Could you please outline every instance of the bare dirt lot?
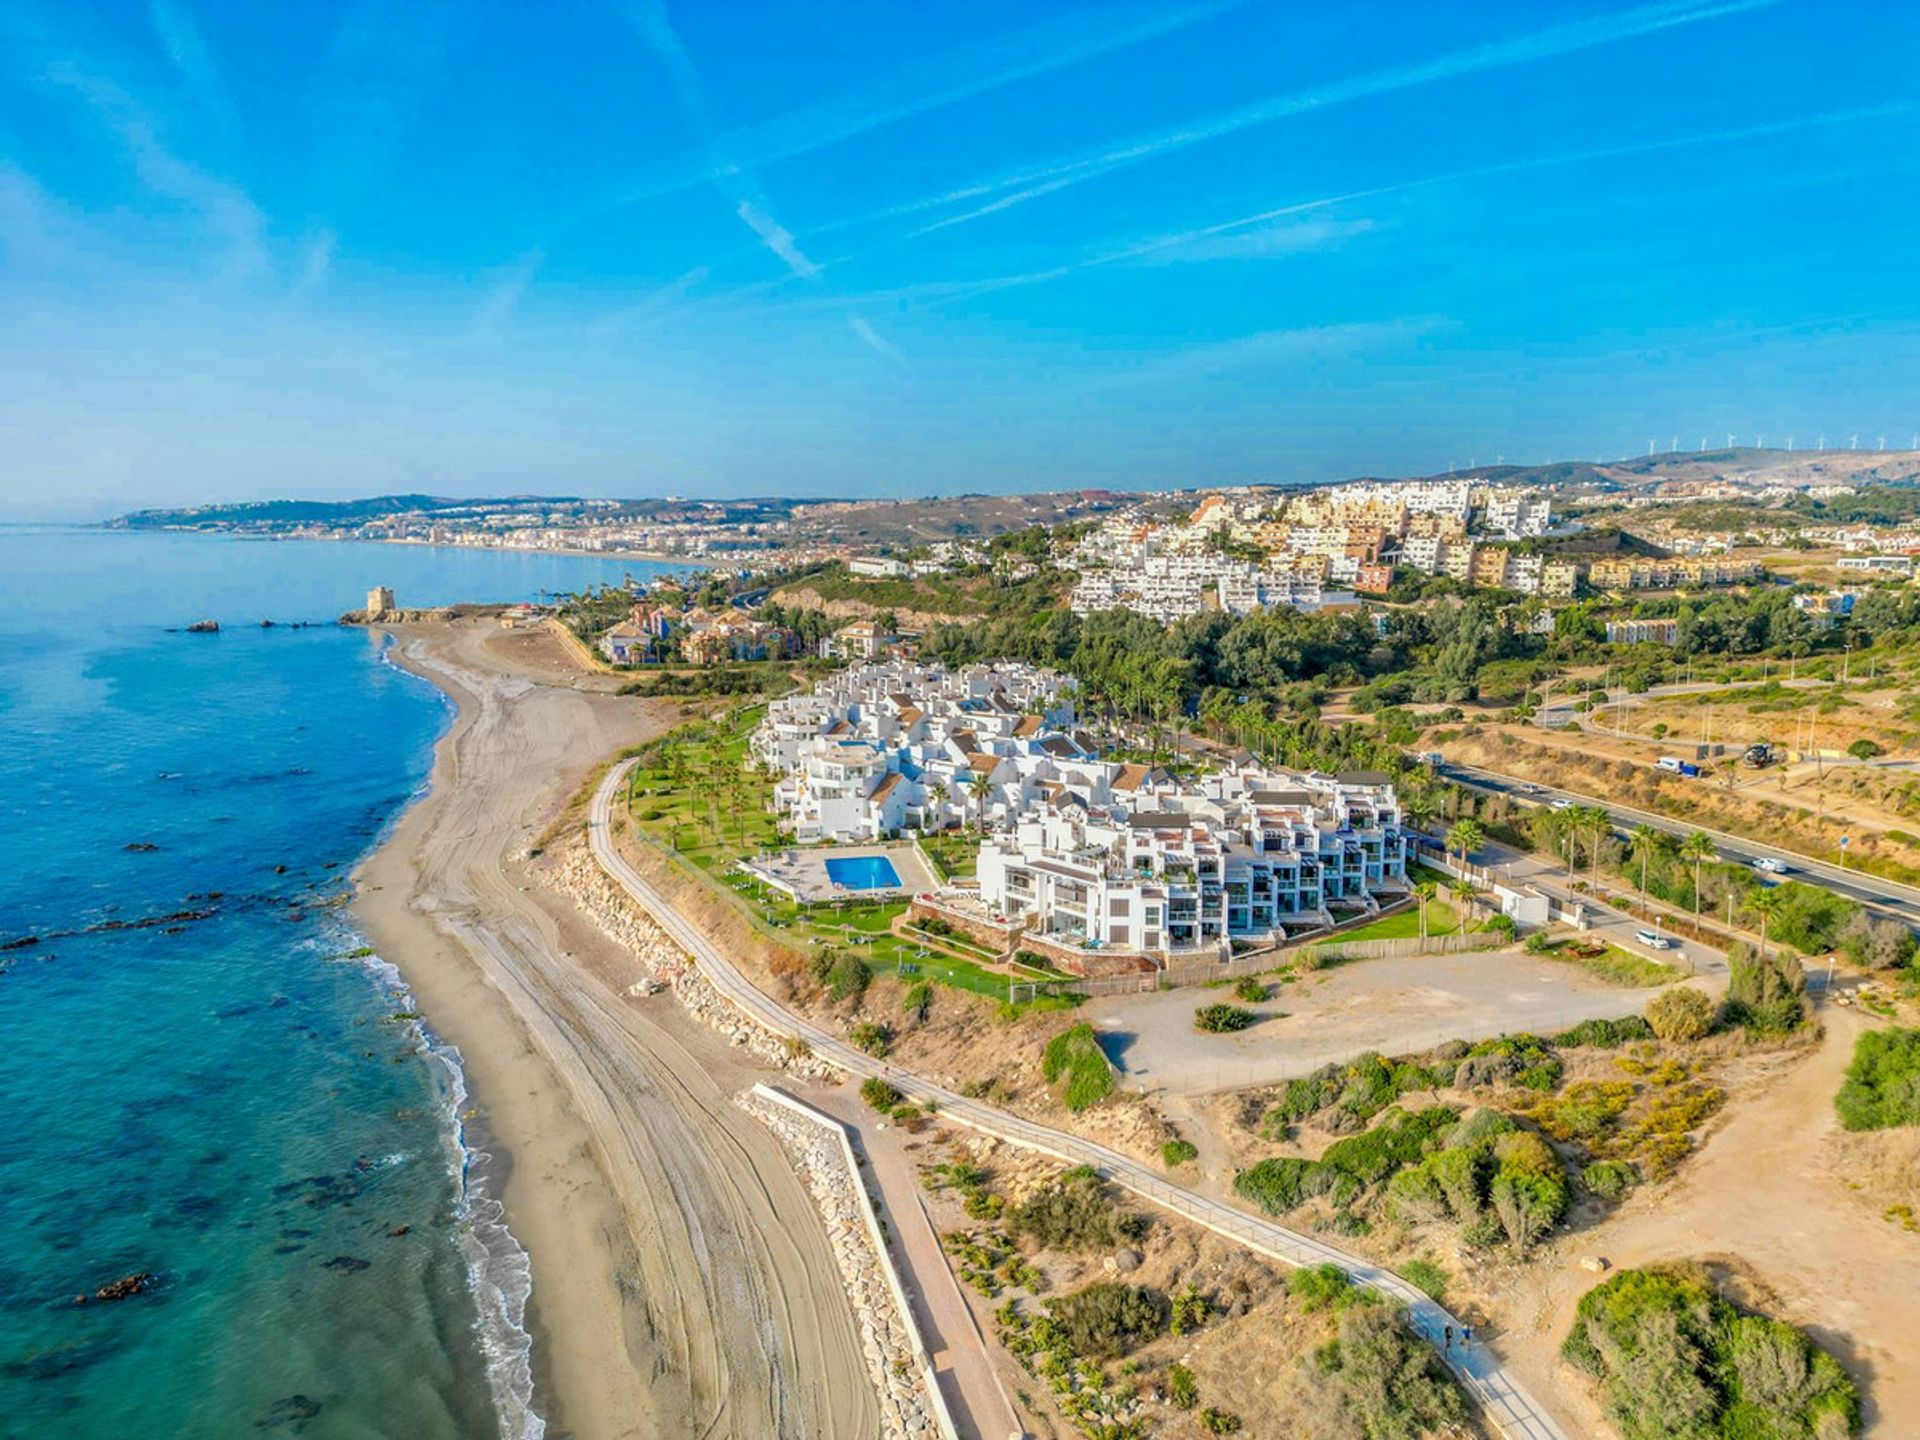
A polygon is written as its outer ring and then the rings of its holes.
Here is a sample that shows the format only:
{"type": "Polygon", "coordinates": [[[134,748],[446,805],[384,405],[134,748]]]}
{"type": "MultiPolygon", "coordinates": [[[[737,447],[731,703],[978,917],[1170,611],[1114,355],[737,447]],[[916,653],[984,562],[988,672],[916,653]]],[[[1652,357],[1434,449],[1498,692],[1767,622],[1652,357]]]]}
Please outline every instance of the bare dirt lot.
{"type": "Polygon", "coordinates": [[[1572,966],[1526,955],[1519,949],[1353,962],[1271,985],[1269,1001],[1246,1005],[1262,1018],[1247,1030],[1228,1034],[1201,1033],[1192,1022],[1197,1007],[1232,998],[1223,990],[1190,988],[1094,1000],[1083,1008],[1107,1053],[1129,1082],[1149,1091],[1185,1095],[1271,1084],[1368,1051],[1394,1055],[1423,1050],[1449,1039],[1477,1039],[1513,1031],[1553,1034],[1590,1018],[1613,1018],[1640,1013],[1656,990],[1622,989],[1572,966]]]}

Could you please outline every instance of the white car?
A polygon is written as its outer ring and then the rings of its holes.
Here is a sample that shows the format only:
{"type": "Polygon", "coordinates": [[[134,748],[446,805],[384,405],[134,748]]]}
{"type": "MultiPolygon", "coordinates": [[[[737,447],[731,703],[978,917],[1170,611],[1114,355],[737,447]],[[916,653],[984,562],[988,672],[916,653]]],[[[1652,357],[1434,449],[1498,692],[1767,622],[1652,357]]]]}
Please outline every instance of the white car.
{"type": "Polygon", "coordinates": [[[1635,937],[1638,942],[1652,949],[1664,950],[1674,948],[1676,943],[1671,938],[1649,929],[1642,929],[1637,931],[1635,937]]]}
{"type": "Polygon", "coordinates": [[[1772,857],[1763,856],[1756,858],[1751,862],[1752,868],[1771,874],[1784,874],[1788,872],[1788,866],[1783,862],[1772,857]]]}
{"type": "Polygon", "coordinates": [[[1560,797],[1550,801],[1550,808],[1557,811],[1562,811],[1571,809],[1573,805],[1573,801],[1564,797],[1560,797]]]}

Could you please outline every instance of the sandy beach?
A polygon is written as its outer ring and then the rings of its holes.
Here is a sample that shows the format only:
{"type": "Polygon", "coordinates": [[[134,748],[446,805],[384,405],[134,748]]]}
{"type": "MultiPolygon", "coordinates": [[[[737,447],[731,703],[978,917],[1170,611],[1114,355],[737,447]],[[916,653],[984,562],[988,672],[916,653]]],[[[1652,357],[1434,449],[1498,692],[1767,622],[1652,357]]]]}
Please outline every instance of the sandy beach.
{"type": "Polygon", "coordinates": [[[358,872],[357,920],[381,954],[401,968],[429,1025],[463,1054],[478,1129],[495,1164],[509,1227],[531,1256],[535,1400],[552,1436],[857,1436],[875,1431],[878,1412],[839,1275],[814,1206],[772,1135],[733,1104],[734,1094],[767,1072],[686,1015],[671,996],[628,997],[641,967],[535,876],[528,851],[603,760],[660,729],[666,712],[609,692],[616,681],[582,672],[552,636],[472,621],[394,628],[394,659],[452,695],[459,715],[437,750],[431,789],[358,872]]]}

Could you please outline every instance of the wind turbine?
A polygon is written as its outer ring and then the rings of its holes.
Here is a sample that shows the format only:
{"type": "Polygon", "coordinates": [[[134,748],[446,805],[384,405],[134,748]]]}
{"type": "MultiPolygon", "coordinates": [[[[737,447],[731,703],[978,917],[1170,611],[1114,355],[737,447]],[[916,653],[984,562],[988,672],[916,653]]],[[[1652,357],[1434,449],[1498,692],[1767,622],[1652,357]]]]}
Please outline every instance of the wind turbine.
{"type": "Polygon", "coordinates": [[[1677,436],[1670,438],[1670,453],[1677,453],[1678,443],[1677,436]]]}
{"type": "Polygon", "coordinates": [[[1792,453],[1794,448],[1794,437],[1789,435],[1786,440],[1786,449],[1788,453],[1792,453]]]}
{"type": "Polygon", "coordinates": [[[1824,452],[1826,445],[1826,438],[1823,434],[1818,437],[1817,449],[1824,452]]]}
{"type": "Polygon", "coordinates": [[[1849,450],[1857,450],[1859,437],[1857,432],[1849,437],[1849,450]]]}
{"type": "Polygon", "coordinates": [[[1735,437],[1732,432],[1728,432],[1726,439],[1726,448],[1733,448],[1735,437]]]}
{"type": "Polygon", "coordinates": [[[1878,436],[1877,451],[1884,452],[1886,447],[1886,440],[1884,435],[1878,436]]]}
{"type": "Polygon", "coordinates": [[[1702,436],[1700,442],[1699,449],[1703,454],[1707,447],[1707,437],[1702,436]]]}
{"type": "Polygon", "coordinates": [[[1656,452],[1656,441],[1653,439],[1649,439],[1647,453],[1649,457],[1653,457],[1656,452]]]}
{"type": "Polygon", "coordinates": [[[1764,449],[1764,433],[1756,436],[1755,449],[1764,449]]]}

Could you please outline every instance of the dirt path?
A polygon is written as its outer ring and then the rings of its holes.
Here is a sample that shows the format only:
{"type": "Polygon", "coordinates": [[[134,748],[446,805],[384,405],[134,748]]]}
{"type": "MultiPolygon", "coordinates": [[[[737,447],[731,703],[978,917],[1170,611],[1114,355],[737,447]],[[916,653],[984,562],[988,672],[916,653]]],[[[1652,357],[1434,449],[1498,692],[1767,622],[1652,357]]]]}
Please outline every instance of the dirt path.
{"type": "Polygon", "coordinates": [[[383,953],[401,966],[433,1028],[459,1047],[503,1177],[508,1224],[531,1255],[537,1403],[555,1430],[581,1436],[835,1436],[871,1433],[879,1419],[840,1279],[815,1209],[774,1139],[730,1100],[759,1071],[668,1001],[637,1002],[623,994],[638,968],[534,877],[520,856],[601,758],[653,728],[644,707],[599,693],[556,658],[484,626],[460,625],[402,632],[403,659],[457,698],[461,714],[438,752],[432,790],[361,873],[360,920],[383,953]]]}
{"type": "Polygon", "coordinates": [[[1854,1012],[1832,1007],[1822,1016],[1828,1031],[1817,1049],[1730,1106],[1728,1119],[1708,1139],[1671,1188],[1560,1244],[1525,1276],[1507,1303],[1515,1323],[1504,1338],[1512,1366],[1530,1385],[1566,1396],[1568,1418],[1580,1422],[1573,1400],[1589,1407],[1581,1433],[1605,1434],[1585,1385],[1556,1359],[1576,1301],[1597,1279],[1578,1268],[1580,1256],[1603,1255],[1616,1269],[1677,1260],[1723,1261],[1749,1274],[1767,1293],[1771,1312],[1806,1328],[1846,1364],[1863,1388],[1868,1435],[1890,1440],[1920,1434],[1920,1360],[1909,1341],[1920,1326],[1920,1239],[1895,1228],[1849,1188],[1837,1155],[1840,1133],[1831,1103],[1865,1020],[1854,1012]]]}

